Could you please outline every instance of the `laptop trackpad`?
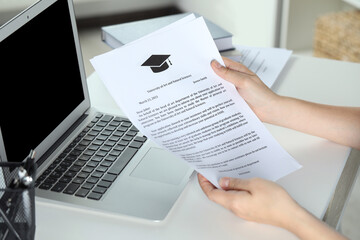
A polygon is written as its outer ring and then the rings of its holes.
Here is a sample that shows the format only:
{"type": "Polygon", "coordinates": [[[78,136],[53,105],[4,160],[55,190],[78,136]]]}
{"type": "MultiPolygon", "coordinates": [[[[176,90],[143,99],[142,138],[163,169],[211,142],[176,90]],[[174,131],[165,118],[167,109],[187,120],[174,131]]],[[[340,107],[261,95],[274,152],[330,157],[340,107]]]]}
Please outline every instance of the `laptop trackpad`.
{"type": "Polygon", "coordinates": [[[174,155],[167,151],[159,148],[150,148],[143,158],[137,166],[132,172],[130,176],[144,179],[154,181],[176,185],[180,183],[189,168],[187,164],[181,160],[176,158],[174,155]]]}

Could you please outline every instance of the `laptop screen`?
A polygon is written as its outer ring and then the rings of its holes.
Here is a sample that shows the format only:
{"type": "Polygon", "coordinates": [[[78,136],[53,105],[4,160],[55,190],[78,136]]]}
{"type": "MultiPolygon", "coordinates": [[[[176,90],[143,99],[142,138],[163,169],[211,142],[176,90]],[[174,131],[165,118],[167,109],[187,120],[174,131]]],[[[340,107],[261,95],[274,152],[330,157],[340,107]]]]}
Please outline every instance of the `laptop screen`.
{"type": "Polygon", "coordinates": [[[84,99],[84,96],[70,17],[67,1],[59,0],[32,19],[0,43],[0,72],[1,76],[0,85],[0,124],[7,160],[13,162],[23,161],[32,149],[39,145],[84,99]]]}

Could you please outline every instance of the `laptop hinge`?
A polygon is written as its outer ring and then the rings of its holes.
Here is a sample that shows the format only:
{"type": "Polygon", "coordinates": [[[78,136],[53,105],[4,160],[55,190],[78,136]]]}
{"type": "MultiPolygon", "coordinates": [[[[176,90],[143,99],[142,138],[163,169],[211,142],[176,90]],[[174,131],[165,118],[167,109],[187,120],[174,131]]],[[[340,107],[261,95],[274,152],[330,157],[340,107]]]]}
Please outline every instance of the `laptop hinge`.
{"type": "Polygon", "coordinates": [[[40,167],[51,154],[58,148],[71,133],[75,130],[88,115],[89,114],[83,114],[82,116],[78,118],[78,119],[54,144],[36,161],[38,167],[40,167]]]}

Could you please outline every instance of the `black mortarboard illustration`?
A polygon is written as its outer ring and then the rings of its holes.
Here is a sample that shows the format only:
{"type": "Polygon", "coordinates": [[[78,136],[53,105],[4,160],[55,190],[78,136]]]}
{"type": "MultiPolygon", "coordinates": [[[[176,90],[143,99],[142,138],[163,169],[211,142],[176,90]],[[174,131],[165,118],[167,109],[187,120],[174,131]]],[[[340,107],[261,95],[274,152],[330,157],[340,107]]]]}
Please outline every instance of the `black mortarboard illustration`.
{"type": "Polygon", "coordinates": [[[140,66],[147,66],[151,68],[154,73],[158,73],[163,71],[169,68],[168,62],[171,64],[170,60],[167,59],[171,56],[169,55],[152,55],[140,66]]]}

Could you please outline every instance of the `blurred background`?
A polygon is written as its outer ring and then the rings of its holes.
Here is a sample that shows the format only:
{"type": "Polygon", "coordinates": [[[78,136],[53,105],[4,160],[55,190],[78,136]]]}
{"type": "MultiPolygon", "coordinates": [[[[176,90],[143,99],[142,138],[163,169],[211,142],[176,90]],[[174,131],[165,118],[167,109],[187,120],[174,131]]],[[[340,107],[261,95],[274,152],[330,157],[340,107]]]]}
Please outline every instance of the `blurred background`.
{"type": "MultiPolygon", "coordinates": [[[[101,41],[101,26],[151,18],[185,12],[195,12],[210,20],[233,34],[233,43],[250,46],[287,48],[294,51],[294,54],[334,59],[342,61],[360,62],[360,0],[220,0],[125,0],[74,0],[75,9],[87,77],[94,71],[88,59],[112,49],[101,41]]],[[[352,193],[342,217],[341,231],[351,239],[360,239],[360,182],[358,173],[358,178],[354,186],[352,193]]],[[[29,6],[37,0],[0,0],[0,26],[29,6]]]]}
{"type": "MultiPolygon", "coordinates": [[[[196,12],[200,14],[234,34],[234,42],[248,45],[274,47],[284,47],[295,50],[306,51],[312,49],[315,29],[315,22],[317,18],[328,13],[357,9],[353,6],[360,6],[360,0],[250,0],[224,0],[220,1],[212,0],[130,0],[74,0],[76,14],[78,19],[82,22],[91,19],[103,20],[117,22],[127,20],[146,18],[152,17],[158,15],[166,15],[170,14],[175,10],[185,12],[189,11],[196,12]],[[128,16],[120,16],[132,14],[136,13],[134,17],[128,16]]],[[[0,0],[0,23],[3,23],[14,15],[28,6],[37,0],[0,0]]],[[[94,24],[94,21],[88,21],[89,24],[94,24]]]]}

